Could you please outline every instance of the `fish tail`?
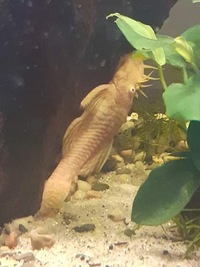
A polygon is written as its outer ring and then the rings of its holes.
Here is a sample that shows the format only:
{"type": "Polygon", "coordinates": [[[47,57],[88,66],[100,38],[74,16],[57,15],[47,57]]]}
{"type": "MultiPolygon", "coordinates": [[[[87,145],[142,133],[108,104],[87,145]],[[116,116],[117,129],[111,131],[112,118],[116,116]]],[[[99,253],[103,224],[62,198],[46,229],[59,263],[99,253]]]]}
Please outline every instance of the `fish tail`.
{"type": "Polygon", "coordinates": [[[73,178],[71,175],[69,176],[67,160],[63,159],[60,162],[57,167],[47,181],[46,181],[43,194],[42,201],[40,209],[38,213],[39,216],[45,216],[52,217],[56,215],[62,206],[63,203],[67,197],[70,191],[72,180],[73,182],[73,178]]]}

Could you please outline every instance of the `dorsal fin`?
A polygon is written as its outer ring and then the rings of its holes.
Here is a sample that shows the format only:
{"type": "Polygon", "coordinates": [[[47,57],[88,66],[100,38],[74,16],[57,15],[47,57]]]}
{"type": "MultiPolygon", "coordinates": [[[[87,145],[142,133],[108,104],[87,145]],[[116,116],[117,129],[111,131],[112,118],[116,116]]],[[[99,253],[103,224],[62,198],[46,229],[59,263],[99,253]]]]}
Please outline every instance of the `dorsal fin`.
{"type": "Polygon", "coordinates": [[[96,87],[86,95],[86,97],[81,101],[80,108],[84,110],[93,100],[97,95],[102,95],[100,94],[107,90],[110,85],[111,84],[103,84],[101,85],[100,85],[96,87]]]}

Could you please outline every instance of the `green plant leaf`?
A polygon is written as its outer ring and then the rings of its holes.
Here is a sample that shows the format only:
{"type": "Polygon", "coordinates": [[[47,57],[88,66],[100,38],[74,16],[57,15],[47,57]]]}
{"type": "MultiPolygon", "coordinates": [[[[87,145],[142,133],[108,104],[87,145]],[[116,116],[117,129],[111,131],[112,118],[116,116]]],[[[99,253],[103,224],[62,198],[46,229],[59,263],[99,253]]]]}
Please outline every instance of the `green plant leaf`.
{"type": "Polygon", "coordinates": [[[175,38],[175,50],[188,62],[190,62],[188,63],[194,62],[194,53],[192,48],[188,42],[187,42],[183,36],[178,36],[180,37],[175,38]]]}
{"type": "Polygon", "coordinates": [[[200,172],[200,121],[191,121],[188,128],[187,133],[187,140],[191,155],[191,156],[196,167],[200,172]]]}
{"type": "Polygon", "coordinates": [[[138,224],[145,225],[158,225],[164,223],[178,214],[185,206],[189,201],[193,194],[197,189],[200,185],[200,174],[193,164],[192,159],[182,159],[168,162],[157,168],[152,171],[149,176],[145,183],[141,186],[134,200],[132,210],[132,214],[131,219],[138,224]]]}
{"type": "Polygon", "coordinates": [[[195,58],[198,66],[199,64],[198,59],[200,59],[200,24],[198,24],[186,30],[182,35],[190,44],[191,45],[194,52],[195,58]]]}
{"type": "Polygon", "coordinates": [[[188,64],[182,56],[175,51],[175,47],[174,49],[173,46],[168,46],[170,45],[163,47],[164,51],[166,60],[166,63],[171,65],[174,66],[181,68],[185,68],[187,65],[188,64]]]}
{"type": "Polygon", "coordinates": [[[176,120],[183,121],[200,120],[200,76],[198,75],[193,75],[192,77],[187,80],[186,84],[176,83],[172,83],[166,90],[163,94],[163,98],[166,108],[166,112],[167,116],[176,120]]]}
{"type": "Polygon", "coordinates": [[[200,1],[200,0],[192,0],[193,3],[199,3],[200,1]]]}
{"type": "MultiPolygon", "coordinates": [[[[152,59],[153,59],[160,65],[164,65],[165,63],[165,55],[162,47],[162,43],[159,42],[153,30],[150,26],[137,21],[130,18],[122,15],[118,13],[113,13],[106,17],[109,18],[114,16],[117,17],[117,18],[115,22],[130,44],[136,49],[141,51],[143,50],[147,50],[152,52],[152,59]]],[[[168,38],[168,42],[169,40],[171,38],[168,38]]]]}
{"type": "Polygon", "coordinates": [[[184,32],[180,35],[182,36],[189,42],[191,42],[195,44],[200,44],[200,24],[196,24],[198,25],[195,25],[189,28],[184,32]]]}
{"type": "Polygon", "coordinates": [[[173,38],[163,35],[156,34],[158,41],[162,43],[163,44],[162,46],[164,50],[166,61],[166,63],[170,64],[174,66],[181,67],[181,68],[186,67],[187,63],[183,57],[178,53],[177,52],[175,48],[175,41],[173,38]]]}

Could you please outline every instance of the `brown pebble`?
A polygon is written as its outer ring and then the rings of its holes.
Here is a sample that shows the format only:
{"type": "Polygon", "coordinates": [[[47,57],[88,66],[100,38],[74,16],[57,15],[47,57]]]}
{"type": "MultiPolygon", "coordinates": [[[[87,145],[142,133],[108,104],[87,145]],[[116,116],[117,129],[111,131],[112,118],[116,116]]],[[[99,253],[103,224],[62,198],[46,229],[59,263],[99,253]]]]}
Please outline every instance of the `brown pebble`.
{"type": "Polygon", "coordinates": [[[55,241],[55,236],[52,234],[46,234],[43,228],[38,228],[33,230],[32,230],[30,234],[32,249],[41,250],[39,249],[46,248],[44,247],[50,248],[54,245],[55,241]]]}
{"type": "Polygon", "coordinates": [[[29,252],[25,253],[18,255],[15,256],[15,259],[19,261],[22,260],[25,262],[32,261],[36,260],[35,259],[35,257],[33,253],[32,252],[29,252]]]}
{"type": "Polygon", "coordinates": [[[86,197],[89,198],[100,198],[98,199],[102,198],[102,194],[99,192],[94,190],[90,190],[86,193],[86,197]]]}
{"type": "Polygon", "coordinates": [[[13,257],[15,254],[15,252],[10,251],[9,247],[5,246],[2,246],[0,249],[0,258],[3,257],[13,257]]]}
{"type": "Polygon", "coordinates": [[[121,241],[123,242],[116,242],[112,244],[115,246],[124,246],[128,245],[128,242],[124,241],[126,242],[121,241]]]}
{"type": "Polygon", "coordinates": [[[11,232],[10,234],[5,237],[5,241],[4,241],[6,246],[10,248],[11,249],[15,248],[17,246],[18,242],[18,240],[19,234],[15,232],[11,232]]]}
{"type": "Polygon", "coordinates": [[[108,217],[109,218],[113,221],[116,222],[122,221],[124,220],[124,216],[122,210],[118,208],[117,208],[113,209],[113,210],[109,212],[108,217]]]}
{"type": "Polygon", "coordinates": [[[89,263],[89,267],[101,267],[101,263],[89,263]]]}
{"type": "Polygon", "coordinates": [[[35,264],[33,263],[24,263],[20,266],[23,267],[35,267],[35,264]]]}
{"type": "Polygon", "coordinates": [[[95,176],[91,175],[92,176],[89,176],[86,178],[86,182],[90,184],[91,185],[93,185],[94,184],[96,180],[95,176]]]}
{"type": "Polygon", "coordinates": [[[124,150],[120,152],[120,156],[122,156],[124,158],[128,157],[132,157],[133,153],[134,153],[132,149],[127,149],[129,150],[124,150]]]}
{"type": "Polygon", "coordinates": [[[131,149],[129,150],[124,150],[120,152],[120,154],[124,159],[125,164],[129,163],[133,163],[134,158],[135,154],[135,152],[131,149]]]}

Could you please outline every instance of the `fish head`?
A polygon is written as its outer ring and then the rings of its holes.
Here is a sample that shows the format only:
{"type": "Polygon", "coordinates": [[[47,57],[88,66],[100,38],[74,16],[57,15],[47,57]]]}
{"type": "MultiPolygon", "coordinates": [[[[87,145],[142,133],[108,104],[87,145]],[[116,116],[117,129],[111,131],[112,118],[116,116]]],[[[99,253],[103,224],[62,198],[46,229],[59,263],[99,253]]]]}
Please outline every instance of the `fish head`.
{"type": "Polygon", "coordinates": [[[118,89],[119,89],[125,93],[128,93],[130,97],[134,97],[132,96],[138,97],[138,92],[139,92],[146,97],[147,97],[145,93],[141,90],[140,89],[142,88],[152,86],[148,84],[147,85],[143,84],[147,82],[150,80],[158,80],[158,78],[156,78],[150,77],[153,71],[149,73],[151,74],[145,75],[144,71],[146,68],[151,69],[156,69],[156,68],[152,66],[144,65],[143,59],[138,57],[138,58],[134,57],[131,55],[126,55],[121,59],[115,74],[112,81],[118,89]]]}
{"type": "Polygon", "coordinates": [[[144,74],[144,67],[143,60],[139,58],[134,58],[130,55],[128,55],[123,58],[120,62],[117,70],[114,76],[112,81],[118,89],[119,88],[123,88],[126,92],[130,93],[130,96],[135,96],[137,91],[140,90],[140,85],[144,80],[145,75],[144,74]]]}

